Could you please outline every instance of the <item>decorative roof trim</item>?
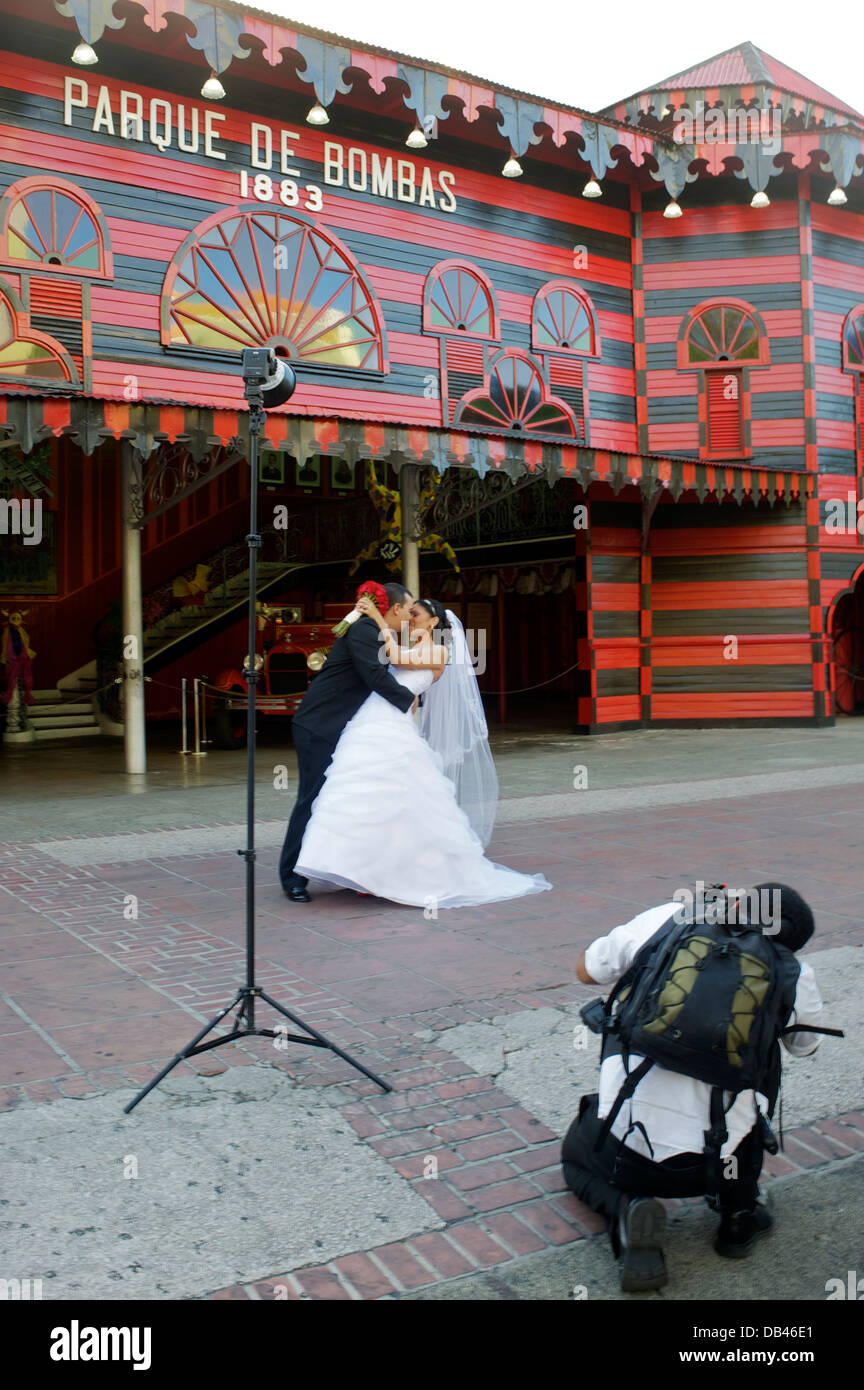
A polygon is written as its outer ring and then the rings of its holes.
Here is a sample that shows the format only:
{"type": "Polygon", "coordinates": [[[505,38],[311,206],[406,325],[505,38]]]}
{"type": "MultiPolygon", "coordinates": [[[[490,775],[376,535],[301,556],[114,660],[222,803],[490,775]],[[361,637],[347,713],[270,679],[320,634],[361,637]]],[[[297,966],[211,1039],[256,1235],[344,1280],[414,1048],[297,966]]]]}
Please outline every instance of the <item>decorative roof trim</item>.
{"type": "MultiPolygon", "coordinates": [[[[388,459],[398,471],[405,462],[435,467],[440,473],[451,467],[470,468],[482,476],[491,471],[504,471],[514,480],[534,473],[552,486],[563,476],[576,480],[586,489],[594,482],[608,483],[616,494],[627,486],[638,486],[647,500],[665,490],[676,500],[685,492],[694,492],[700,499],[793,501],[814,490],[815,475],[803,471],[762,469],[736,464],[709,464],[695,460],[613,452],[571,444],[489,435],[469,430],[444,430],[404,427],[327,417],[305,417],[268,413],[265,425],[264,448],[293,455],[298,461],[320,454],[335,455],[352,462],[362,459],[388,459]]],[[[185,442],[196,460],[217,445],[235,445],[242,453],[248,446],[248,414],[243,411],[224,411],[185,406],[118,402],[92,398],[64,399],[52,396],[0,394],[0,429],[27,453],[50,437],[68,437],[88,455],[109,439],[129,441],[146,459],[163,443],[185,442]]]]}
{"type": "MultiPolygon", "coordinates": [[[[224,0],[131,0],[155,35],[167,26],[169,13],[185,19],[190,47],[202,51],[209,67],[217,74],[249,56],[248,38],[262,42],[264,60],[273,67],[281,63],[286,49],[298,54],[304,62],[296,76],[313,88],[317,101],[326,108],[338,93],[347,94],[352,88],[344,74],[353,67],[367,73],[373,91],[383,96],[391,79],[404,85],[403,101],[424,129],[432,129],[450,117],[443,98],[459,100],[468,123],[486,109],[499,117],[499,132],[517,158],[546,139],[545,126],[556,148],[564,148],[568,136],[575,137],[581,162],[589,166],[595,179],[601,179],[620,162],[613,151],[624,148],[635,166],[644,166],[676,198],[686,184],[703,174],[725,174],[724,160],[734,155],[745,167],[734,172],[759,192],[778,171],[772,161],[752,160],[752,146],[738,145],[718,159],[718,146],[683,146],[662,132],[649,133],[636,128],[643,93],[620,105],[628,119],[586,112],[502,87],[494,87],[471,75],[370,46],[359,47],[337,35],[300,26],[290,27],[276,16],[224,0]],[[706,170],[691,169],[698,159],[706,160],[706,170]]],[[[832,133],[835,138],[853,142],[839,160],[828,146],[826,129],[782,136],[782,151],[791,155],[794,167],[806,170],[813,155],[829,154],[828,167],[842,187],[864,167],[864,129],[832,133]],[[800,143],[805,139],[812,147],[805,151],[800,143]]],[[[84,41],[97,43],[107,28],[121,28],[127,22],[114,17],[114,0],[54,0],[59,13],[74,20],[84,41]]],[[[749,103],[760,83],[724,90],[749,103]]],[[[826,105],[800,98],[821,116],[836,114],[826,105]]],[[[770,89],[783,97],[781,88],[770,89]]]]}

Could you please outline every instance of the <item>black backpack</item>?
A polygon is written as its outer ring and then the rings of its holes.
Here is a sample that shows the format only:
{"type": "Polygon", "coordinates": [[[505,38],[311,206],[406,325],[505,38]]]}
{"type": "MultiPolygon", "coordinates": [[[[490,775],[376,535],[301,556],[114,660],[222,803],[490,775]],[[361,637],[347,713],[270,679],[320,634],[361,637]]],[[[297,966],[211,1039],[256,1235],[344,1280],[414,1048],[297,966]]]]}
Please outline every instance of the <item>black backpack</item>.
{"type": "MultiPolygon", "coordinates": [[[[779,1089],[781,1068],[779,1042],[782,1034],[800,1030],[843,1036],[840,1030],[785,1025],[793,1009],[800,967],[794,953],[758,928],[688,918],[678,922],[678,912],[644,944],[605,1002],[601,1030],[604,1036],[603,1057],[619,1052],[628,1074],[600,1130],[595,1149],[602,1147],[620,1110],[653,1064],[699,1080],[711,1086],[710,1127],[705,1133],[705,1153],[708,1164],[709,1193],[719,1193],[720,1150],[728,1137],[725,1121],[724,1092],[758,1091],[767,1097],[772,1115],[779,1089]],[[630,1073],[629,1056],[635,1053],[644,1060],[630,1073]]],[[[773,1137],[761,1112],[758,1119],[770,1150],[773,1137]]]]}

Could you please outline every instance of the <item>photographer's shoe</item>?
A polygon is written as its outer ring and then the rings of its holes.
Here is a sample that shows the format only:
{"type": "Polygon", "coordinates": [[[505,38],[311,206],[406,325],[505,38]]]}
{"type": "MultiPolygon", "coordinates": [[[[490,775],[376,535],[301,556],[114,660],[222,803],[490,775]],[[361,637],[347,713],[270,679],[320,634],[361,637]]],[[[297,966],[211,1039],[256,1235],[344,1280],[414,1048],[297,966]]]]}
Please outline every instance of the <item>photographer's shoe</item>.
{"type": "Polygon", "coordinates": [[[745,1258],[757,1240],[762,1236],[770,1234],[774,1224],[773,1215],[766,1205],[757,1203],[751,1210],[724,1214],[714,1241],[714,1249],[719,1255],[730,1258],[745,1258]]]}
{"type": "Polygon", "coordinates": [[[307,903],[312,900],[305,886],[298,884],[294,884],[284,890],[289,899],[295,903],[307,903]]]}
{"type": "Polygon", "coordinates": [[[620,1288],[626,1292],[645,1292],[660,1289],[669,1281],[663,1251],[666,1217],[665,1209],[659,1201],[653,1198],[624,1198],[618,1215],[617,1240],[613,1241],[613,1249],[617,1244],[620,1261],[620,1288]]]}

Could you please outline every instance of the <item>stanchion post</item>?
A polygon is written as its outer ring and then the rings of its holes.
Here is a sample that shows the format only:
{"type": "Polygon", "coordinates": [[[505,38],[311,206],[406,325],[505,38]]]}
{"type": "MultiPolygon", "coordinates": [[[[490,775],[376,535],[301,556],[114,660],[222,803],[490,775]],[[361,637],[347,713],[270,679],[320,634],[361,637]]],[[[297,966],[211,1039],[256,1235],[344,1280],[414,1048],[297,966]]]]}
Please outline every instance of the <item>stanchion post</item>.
{"type": "Polygon", "coordinates": [[[183,677],[181,683],[181,716],[182,734],[181,755],[188,755],[187,722],[187,678],[183,677]]]}
{"type": "Polygon", "coordinates": [[[201,680],[201,719],[202,735],[201,739],[202,751],[206,752],[209,742],[207,735],[207,717],[208,677],[204,676],[201,680]]]}
{"type": "Polygon", "coordinates": [[[193,679],[193,710],[194,738],[195,746],[193,755],[197,757],[205,755],[201,747],[200,720],[200,699],[199,688],[200,682],[198,676],[193,679]]]}

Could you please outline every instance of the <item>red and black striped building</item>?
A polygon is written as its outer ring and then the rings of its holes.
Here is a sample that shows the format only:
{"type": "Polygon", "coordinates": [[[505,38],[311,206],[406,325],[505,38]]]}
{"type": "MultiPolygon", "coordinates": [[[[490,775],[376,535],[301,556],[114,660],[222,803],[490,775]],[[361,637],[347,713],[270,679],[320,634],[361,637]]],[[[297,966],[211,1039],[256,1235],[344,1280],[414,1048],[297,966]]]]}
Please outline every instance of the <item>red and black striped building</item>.
{"type": "MultiPolygon", "coordinates": [[[[864,561],[858,518],[864,448],[864,116],[747,43],[598,114],[584,112],[217,0],[0,0],[0,607],[25,610],[42,688],[93,668],[134,530],[143,556],[145,666],[168,687],[243,654],[242,615],[214,597],[229,592],[246,526],[246,422],[237,352],[267,343],[296,364],[299,386],[290,403],[267,416],[264,511],[288,510],[288,531],[271,526],[267,597],[297,605],[307,619],[351,592],[354,557],[399,555],[383,514],[410,472],[423,495],[422,583],[488,634],[487,691],[542,687],[582,729],[746,721],[829,722],[864,696],[864,603],[856,586],[864,561]],[[42,539],[15,534],[17,504],[42,500],[42,539]],[[211,611],[198,627],[175,609],[178,592],[211,611]]],[[[150,713],[175,707],[153,684],[150,713]]]]}

